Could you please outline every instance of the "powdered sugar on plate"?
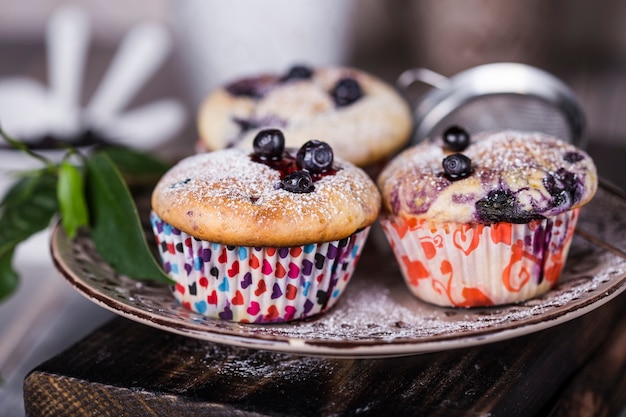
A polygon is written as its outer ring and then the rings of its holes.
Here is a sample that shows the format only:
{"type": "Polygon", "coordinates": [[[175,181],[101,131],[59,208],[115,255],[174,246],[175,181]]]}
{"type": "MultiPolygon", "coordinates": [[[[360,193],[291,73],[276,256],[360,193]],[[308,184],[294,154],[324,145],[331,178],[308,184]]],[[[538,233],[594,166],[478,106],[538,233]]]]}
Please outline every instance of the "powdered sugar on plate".
{"type": "MultiPolygon", "coordinates": [[[[372,266],[357,270],[357,275],[335,310],[316,321],[308,323],[297,323],[288,327],[278,326],[271,329],[271,335],[327,341],[380,341],[393,343],[408,340],[447,338],[465,334],[488,332],[514,327],[521,323],[531,324],[537,320],[556,319],[572,302],[579,301],[584,305],[584,300],[617,277],[626,275],[626,260],[607,254],[597,259],[597,253],[576,254],[576,262],[570,262],[566,267],[559,285],[547,294],[520,304],[478,309],[466,309],[444,308],[429,305],[413,298],[404,287],[400,277],[393,270],[386,278],[383,270],[368,274],[372,266]],[[385,285],[380,286],[380,280],[385,280],[385,285]]],[[[586,243],[578,239],[576,249],[581,250],[586,243]]]]}
{"type": "Polygon", "coordinates": [[[60,269],[71,284],[85,296],[123,316],[164,330],[210,341],[267,350],[336,356],[385,356],[424,352],[461,346],[469,340],[483,344],[507,331],[513,331],[509,337],[529,333],[577,316],[604,303],[626,287],[626,258],[607,252],[577,236],[573,241],[570,259],[558,286],[539,298],[515,305],[480,309],[464,309],[442,308],[426,304],[413,297],[406,288],[398,270],[389,255],[377,254],[375,247],[367,247],[353,279],[339,303],[331,310],[310,320],[272,325],[247,325],[206,318],[183,308],[174,301],[167,287],[163,285],[133,281],[117,274],[104,264],[95,251],[91,240],[84,236],[70,243],[58,228],[53,239],[53,254],[60,269]]]}

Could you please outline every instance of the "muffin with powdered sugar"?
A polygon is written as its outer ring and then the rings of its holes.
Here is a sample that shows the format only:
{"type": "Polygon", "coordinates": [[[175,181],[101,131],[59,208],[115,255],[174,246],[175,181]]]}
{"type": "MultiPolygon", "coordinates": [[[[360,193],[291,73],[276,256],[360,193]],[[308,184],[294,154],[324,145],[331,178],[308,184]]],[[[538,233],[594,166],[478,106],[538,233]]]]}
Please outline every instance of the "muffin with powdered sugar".
{"type": "Polygon", "coordinates": [[[409,288],[418,298],[437,305],[466,307],[498,305],[522,301],[546,292],[555,285],[566,260],[580,208],[591,200],[597,189],[597,175],[595,166],[588,154],[568,143],[545,134],[510,131],[484,133],[471,137],[460,127],[450,127],[441,138],[425,141],[404,151],[387,166],[378,179],[378,184],[383,200],[381,223],[392,246],[409,288]]]}
{"type": "Polygon", "coordinates": [[[278,128],[284,132],[287,147],[300,147],[310,139],[321,138],[333,148],[337,156],[362,167],[369,167],[383,162],[403,147],[409,139],[412,127],[412,119],[409,105],[393,87],[375,76],[355,68],[339,67],[315,68],[303,66],[294,66],[284,74],[261,74],[236,80],[210,93],[203,102],[198,113],[198,127],[202,148],[212,150],[234,147],[250,148],[257,133],[265,128],[278,128]]]}
{"type": "Polygon", "coordinates": [[[331,147],[323,141],[311,140],[299,148],[286,148],[283,132],[275,129],[266,129],[257,133],[252,150],[235,148],[194,155],[181,161],[162,177],[152,195],[152,222],[165,269],[176,282],[173,295],[187,308],[211,317],[241,322],[267,323],[300,319],[321,313],[334,305],[350,279],[372,223],[376,220],[380,206],[380,196],[375,185],[366,173],[352,164],[335,157],[331,147]]]}

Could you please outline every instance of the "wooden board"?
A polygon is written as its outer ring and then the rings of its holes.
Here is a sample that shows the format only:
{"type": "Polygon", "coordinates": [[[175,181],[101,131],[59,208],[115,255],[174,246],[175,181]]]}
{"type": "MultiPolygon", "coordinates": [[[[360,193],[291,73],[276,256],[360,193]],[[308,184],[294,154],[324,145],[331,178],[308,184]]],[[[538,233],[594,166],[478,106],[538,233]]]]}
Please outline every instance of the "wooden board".
{"type": "Polygon", "coordinates": [[[615,411],[626,405],[624,369],[626,365],[626,345],[623,337],[626,326],[626,293],[599,309],[562,325],[533,334],[478,347],[389,359],[334,359],[292,355],[217,344],[165,332],[117,317],[70,349],[33,370],[24,381],[25,407],[28,416],[91,416],[95,415],[162,416],[211,415],[230,416],[338,416],[369,415],[422,416],[483,415],[498,416],[571,415],[579,403],[579,392],[588,393],[596,408],[615,411]],[[611,377],[602,382],[605,374],[611,377]]]}

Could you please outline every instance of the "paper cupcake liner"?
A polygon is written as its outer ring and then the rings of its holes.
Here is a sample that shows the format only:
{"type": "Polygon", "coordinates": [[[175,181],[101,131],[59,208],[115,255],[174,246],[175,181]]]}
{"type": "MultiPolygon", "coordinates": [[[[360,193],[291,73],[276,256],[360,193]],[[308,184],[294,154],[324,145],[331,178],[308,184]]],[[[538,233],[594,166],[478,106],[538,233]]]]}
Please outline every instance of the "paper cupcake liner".
{"type": "Polygon", "coordinates": [[[353,273],[369,231],[369,227],[341,240],[293,247],[252,247],[232,246],[200,240],[166,223],[157,214],[151,213],[151,222],[165,271],[175,280],[173,295],[186,308],[206,316],[236,322],[266,323],[290,321],[312,316],[325,311],[332,307],[343,292],[353,273]]]}
{"type": "Polygon", "coordinates": [[[567,257],[580,209],[575,209],[553,217],[524,224],[500,223],[489,225],[477,224],[435,223],[422,220],[405,220],[390,216],[381,218],[381,224],[396,257],[407,285],[416,297],[427,302],[441,306],[468,307],[499,305],[523,301],[546,292],[556,284],[567,257]]]}

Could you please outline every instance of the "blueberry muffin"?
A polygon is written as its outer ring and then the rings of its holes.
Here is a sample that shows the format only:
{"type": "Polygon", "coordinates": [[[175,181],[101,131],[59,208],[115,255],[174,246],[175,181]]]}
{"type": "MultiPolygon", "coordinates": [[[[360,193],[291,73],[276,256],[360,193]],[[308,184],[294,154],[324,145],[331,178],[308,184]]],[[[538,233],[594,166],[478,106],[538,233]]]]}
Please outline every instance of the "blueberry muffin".
{"type": "Polygon", "coordinates": [[[378,216],[380,205],[380,196],[375,185],[365,172],[348,162],[335,158],[331,147],[323,141],[311,140],[299,148],[285,148],[284,136],[280,130],[266,129],[257,133],[252,150],[234,148],[199,154],[184,159],[166,173],[157,185],[152,196],[152,223],[165,269],[176,282],[173,295],[187,308],[210,317],[241,322],[265,323],[286,321],[304,318],[323,312],[334,304],[349,281],[370,228],[378,216]]]}
{"type": "Polygon", "coordinates": [[[331,146],[338,157],[362,167],[373,165],[398,151],[408,141],[412,127],[412,119],[408,104],[391,86],[374,76],[353,68],[310,68],[303,66],[295,66],[284,74],[265,74],[238,80],[211,93],[201,105],[198,116],[198,127],[201,145],[208,150],[236,147],[251,148],[253,140],[260,129],[277,128],[284,132],[287,147],[300,147],[308,140],[321,138],[331,146]]]}
{"type": "Polygon", "coordinates": [[[580,208],[591,200],[597,189],[597,174],[593,161],[585,152],[559,139],[542,134],[507,131],[481,134],[471,138],[462,128],[452,127],[445,132],[443,137],[423,142],[402,152],[383,171],[377,181],[384,201],[381,223],[400,265],[408,286],[418,298],[437,305],[466,307],[498,305],[522,301],[546,292],[555,285],[566,259],[580,208]]]}

